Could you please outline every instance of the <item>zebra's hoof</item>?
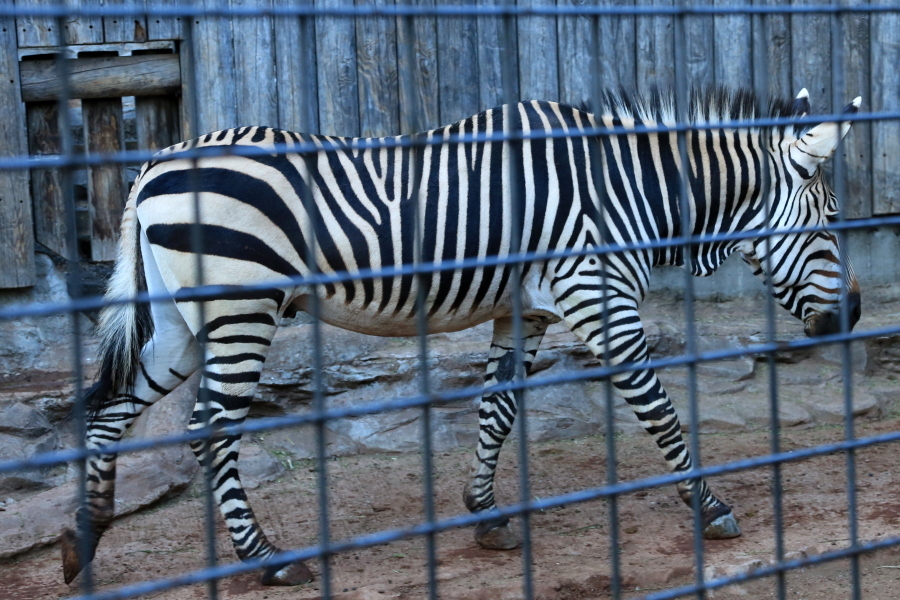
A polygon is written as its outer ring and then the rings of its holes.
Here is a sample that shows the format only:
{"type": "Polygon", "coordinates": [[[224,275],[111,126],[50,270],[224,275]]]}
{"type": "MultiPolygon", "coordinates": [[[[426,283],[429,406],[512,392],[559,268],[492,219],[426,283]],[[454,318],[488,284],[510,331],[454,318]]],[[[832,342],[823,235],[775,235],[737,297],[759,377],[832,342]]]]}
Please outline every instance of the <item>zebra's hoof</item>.
{"type": "Polygon", "coordinates": [[[311,582],[314,578],[312,573],[303,561],[293,563],[282,566],[271,566],[265,568],[261,581],[262,585],[273,586],[292,586],[299,585],[311,582]]]}
{"type": "Polygon", "coordinates": [[[506,523],[489,527],[491,523],[482,523],[476,528],[475,535],[475,540],[482,548],[496,550],[512,550],[518,548],[522,543],[521,535],[507,519],[506,523]],[[483,528],[482,525],[489,526],[483,528]]]}
{"type": "Polygon", "coordinates": [[[703,534],[706,539],[728,539],[737,537],[741,535],[741,531],[736,520],[733,515],[731,511],[715,519],[704,527],[703,534]]]}
{"type": "Polygon", "coordinates": [[[62,532],[61,541],[62,561],[64,578],[65,584],[70,584],[78,575],[82,569],[82,565],[78,555],[78,538],[74,531],[66,529],[62,532]]]}

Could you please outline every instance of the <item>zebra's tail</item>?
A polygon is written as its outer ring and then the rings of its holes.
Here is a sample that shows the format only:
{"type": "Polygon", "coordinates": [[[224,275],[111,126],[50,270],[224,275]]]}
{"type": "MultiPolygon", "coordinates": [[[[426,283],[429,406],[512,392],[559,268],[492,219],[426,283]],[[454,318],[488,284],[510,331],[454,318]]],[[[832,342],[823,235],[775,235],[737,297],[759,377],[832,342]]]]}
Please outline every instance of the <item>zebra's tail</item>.
{"type": "Polygon", "coordinates": [[[136,211],[136,199],[141,177],[139,174],[132,188],[124,210],[114,270],[107,287],[105,299],[117,302],[102,309],[98,330],[100,341],[100,371],[96,382],[85,394],[85,407],[89,415],[94,415],[110,404],[120,390],[129,390],[134,383],[142,349],[154,332],[149,303],[121,302],[135,298],[138,294],[147,290],[140,244],[140,228],[136,211]]]}

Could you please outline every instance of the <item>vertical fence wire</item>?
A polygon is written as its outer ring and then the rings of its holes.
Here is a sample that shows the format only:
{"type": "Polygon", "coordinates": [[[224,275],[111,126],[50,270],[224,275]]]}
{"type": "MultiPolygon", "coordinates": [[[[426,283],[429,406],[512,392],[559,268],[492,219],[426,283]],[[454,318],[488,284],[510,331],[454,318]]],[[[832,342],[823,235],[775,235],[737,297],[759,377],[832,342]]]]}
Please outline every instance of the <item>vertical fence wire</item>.
{"type": "MultiPolygon", "coordinates": [[[[400,73],[400,96],[402,105],[408,108],[407,124],[411,129],[409,153],[409,165],[412,175],[412,184],[409,190],[409,198],[414,207],[415,246],[414,255],[419,264],[424,264],[424,224],[419,201],[424,164],[420,155],[420,125],[421,105],[414,75],[410,69],[417,65],[415,44],[417,40],[413,16],[403,16],[400,23],[405,41],[400,48],[404,62],[411,68],[400,73]]],[[[423,485],[423,506],[426,523],[430,525],[435,522],[433,449],[431,401],[421,408],[422,422],[421,426],[423,485]]],[[[416,310],[419,363],[419,391],[423,397],[430,398],[431,392],[427,335],[428,331],[425,284],[427,275],[421,273],[417,278],[416,310]]],[[[430,600],[438,599],[438,584],[436,538],[434,532],[430,531],[424,535],[428,594],[430,600]]],[[[431,152],[442,150],[442,146],[432,146],[431,152]]]]}
{"type": "MultiPolygon", "coordinates": [[[[328,419],[326,415],[327,405],[324,376],[324,361],[322,355],[323,341],[321,319],[321,302],[318,291],[323,287],[312,283],[309,293],[310,316],[312,320],[313,368],[313,409],[315,416],[315,445],[317,497],[319,511],[318,526],[320,572],[322,597],[330,598],[332,573],[329,547],[331,543],[329,494],[328,490],[327,449],[328,419]]],[[[303,200],[309,221],[309,238],[307,257],[307,268],[311,278],[321,273],[317,259],[318,247],[318,230],[321,225],[321,213],[313,190],[317,190],[318,156],[317,152],[311,151],[304,155],[311,185],[305,186],[303,200]]]]}
{"type": "MultiPolygon", "coordinates": [[[[599,234],[599,243],[602,248],[615,242],[607,229],[607,184],[603,167],[603,154],[604,132],[590,138],[587,142],[596,144],[596,159],[591,161],[591,172],[597,196],[597,221],[595,225],[599,234]]],[[[612,494],[606,500],[608,514],[610,559],[610,596],[612,600],[619,600],[622,591],[620,535],[618,513],[618,495],[612,494]]],[[[605,411],[606,483],[610,487],[618,482],[613,381],[611,377],[605,377],[603,383],[603,398],[605,411]]],[[[602,51],[601,38],[601,17],[596,15],[591,18],[591,63],[590,92],[593,110],[598,114],[604,102],[604,88],[601,76],[602,51]]],[[[610,257],[605,254],[598,254],[601,277],[601,292],[604,296],[601,311],[601,326],[604,331],[609,331],[610,314],[607,265],[610,257]]],[[[602,345],[602,364],[607,367],[611,361],[609,335],[604,335],[602,345]]],[[[602,116],[595,124],[599,127],[602,123],[602,116]]]]}
{"type": "MultiPolygon", "coordinates": [[[[207,338],[201,335],[197,339],[198,363],[202,372],[194,415],[199,408],[199,421],[206,432],[206,438],[195,443],[199,450],[204,481],[204,534],[207,568],[215,568],[218,563],[216,543],[216,516],[217,508],[214,495],[213,464],[212,458],[215,441],[212,420],[213,413],[209,394],[206,387],[207,338]]],[[[193,218],[189,232],[191,251],[194,255],[194,287],[202,288],[204,284],[204,238],[202,226],[201,187],[198,158],[192,158],[188,176],[193,218]]],[[[195,15],[190,15],[182,20],[184,41],[191,80],[191,90],[197,90],[198,74],[196,59],[196,44],[194,23],[195,15]]],[[[189,123],[198,124],[199,107],[196,93],[190,93],[186,100],[189,123]]],[[[207,583],[207,597],[211,600],[218,599],[218,579],[209,579],[207,583]]],[[[196,303],[198,323],[205,324],[206,303],[202,299],[196,303]]]]}
{"type": "MultiPolygon", "coordinates": [[[[694,285],[692,273],[692,261],[693,245],[686,240],[682,248],[684,267],[684,309],[686,336],[685,353],[689,359],[686,365],[689,406],[689,417],[691,469],[695,470],[701,467],[699,439],[699,424],[696,370],[697,362],[696,328],[694,305],[694,285]]],[[[691,120],[690,107],[690,92],[687,75],[686,20],[689,16],[679,12],[675,19],[674,51],[675,63],[675,109],[676,119],[684,119],[688,124],[691,120]]],[[[679,178],[680,193],[679,198],[681,233],[685,240],[694,235],[693,216],[691,209],[691,151],[688,145],[688,135],[699,136],[704,132],[690,129],[677,132],[678,160],[682,168],[679,178]]],[[[702,509],[700,492],[702,479],[698,478],[688,481],[693,513],[693,544],[695,556],[695,578],[698,589],[696,597],[700,600],[706,597],[704,586],[704,555],[702,509]]],[[[681,0],[683,6],[689,0],[681,0]]]]}
{"type": "MultiPolygon", "coordinates": [[[[520,184],[520,171],[525,167],[518,162],[520,156],[525,157],[522,137],[528,118],[527,114],[516,115],[518,98],[514,96],[515,85],[514,40],[514,29],[516,22],[510,14],[502,18],[501,35],[503,46],[507,51],[502,55],[501,76],[506,107],[504,119],[504,143],[509,147],[506,174],[509,184],[509,209],[510,235],[509,256],[517,256],[522,250],[522,235],[524,231],[525,190],[520,184]],[[522,128],[515,125],[521,118],[522,128]]],[[[523,347],[523,308],[521,292],[522,263],[518,260],[503,268],[510,271],[506,286],[510,291],[512,308],[513,366],[513,383],[517,386],[512,393],[515,423],[519,435],[518,454],[519,494],[521,503],[526,506],[531,500],[529,446],[527,420],[526,390],[522,384],[526,378],[523,347]]],[[[522,534],[522,563],[523,569],[522,592],[524,600],[531,600],[534,594],[531,528],[532,523],[530,511],[524,510],[520,515],[522,534]]],[[[506,6],[513,6],[513,0],[506,0],[506,6]]],[[[527,18],[537,19],[541,17],[532,16],[527,18]]]]}
{"type": "MultiPolygon", "coordinates": [[[[830,19],[831,43],[832,112],[837,113],[844,105],[844,91],[845,85],[843,54],[844,12],[833,12],[830,19]]],[[[844,417],[844,434],[847,441],[855,438],[853,407],[853,359],[851,341],[846,340],[841,343],[841,362],[844,417]]],[[[851,548],[857,548],[859,541],[856,484],[856,451],[848,448],[846,455],[848,521],[848,535],[851,548]]],[[[840,299],[839,310],[840,332],[847,333],[851,330],[848,297],[848,274],[845,266],[849,264],[847,247],[848,239],[845,230],[841,229],[837,231],[840,267],[840,299]]],[[[843,122],[839,121],[837,125],[837,145],[833,157],[833,189],[838,198],[846,198],[847,185],[846,164],[843,152],[844,146],[841,134],[843,122]]],[[[859,554],[853,554],[850,559],[851,599],[860,600],[861,592],[859,554]]],[[[846,219],[846,210],[843,202],[838,201],[837,223],[843,224],[846,219]]],[[[841,0],[834,0],[833,5],[839,9],[845,3],[841,0]]]]}
{"type": "MultiPolygon", "coordinates": [[[[60,81],[58,97],[58,115],[63,160],[70,162],[75,156],[75,152],[69,105],[71,94],[69,82],[69,66],[66,59],[65,18],[61,15],[55,19],[59,50],[55,55],[55,68],[60,81]]],[[[68,273],[67,284],[70,296],[75,301],[83,295],[82,276],[77,244],[76,215],[73,180],[73,169],[70,164],[60,168],[60,184],[62,188],[68,246],[68,273]]],[[[87,449],[87,433],[88,411],[83,387],[84,373],[83,337],[79,313],[73,310],[69,314],[72,331],[72,359],[75,401],[73,412],[78,450],[87,449]]],[[[77,460],[78,472],[76,522],[76,549],[80,558],[93,554],[92,542],[96,529],[88,508],[88,466],[91,456],[77,460]]],[[[94,584],[92,564],[88,561],[83,564],[81,586],[87,596],[93,592],[94,584]]]]}
{"type": "MultiPolygon", "coordinates": [[[[760,103],[761,115],[765,118],[769,93],[768,45],[766,39],[768,14],[756,14],[754,18],[754,34],[751,41],[753,45],[754,87],[760,103]]],[[[780,453],[780,416],[776,355],[775,350],[765,353],[768,381],[770,443],[769,451],[774,454],[780,453]]],[[[782,480],[781,465],[777,463],[771,466],[772,490],[774,553],[776,563],[781,564],[784,559],[782,480]]],[[[767,222],[772,212],[771,200],[770,141],[775,129],[763,127],[759,131],[760,172],[759,177],[764,214],[767,222]]],[[[764,261],[766,294],[765,303],[766,341],[773,345],[776,341],[775,292],[772,278],[771,235],[766,235],[763,241],[766,255],[764,261]]],[[[779,571],[774,575],[777,600],[786,600],[785,572],[779,571]]],[[[753,132],[747,133],[752,140],[753,132]]]]}

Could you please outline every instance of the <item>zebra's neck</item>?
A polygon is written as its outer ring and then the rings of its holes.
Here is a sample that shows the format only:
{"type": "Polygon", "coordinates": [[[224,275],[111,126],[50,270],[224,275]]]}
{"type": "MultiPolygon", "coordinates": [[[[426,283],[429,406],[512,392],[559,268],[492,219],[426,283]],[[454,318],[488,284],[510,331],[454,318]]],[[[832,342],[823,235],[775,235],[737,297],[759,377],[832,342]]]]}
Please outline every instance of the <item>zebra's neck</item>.
{"type": "Polygon", "coordinates": [[[710,240],[716,236],[755,229],[762,225],[762,184],[763,152],[758,133],[744,129],[705,129],[690,131],[685,136],[685,148],[690,168],[684,182],[677,136],[674,132],[638,133],[644,128],[653,129],[659,126],[655,122],[605,117],[602,122],[609,127],[639,130],[625,135],[601,137],[607,194],[604,206],[619,230],[635,229],[634,240],[647,239],[663,242],[653,252],[653,265],[684,265],[683,245],[665,245],[666,241],[682,239],[685,232],[702,241],[690,247],[690,270],[695,276],[707,276],[713,273],[731,253],[741,245],[741,240],[710,240]],[[687,203],[682,203],[682,191],[686,184],[690,192],[687,203]],[[631,210],[630,224],[621,216],[627,205],[631,210]]]}

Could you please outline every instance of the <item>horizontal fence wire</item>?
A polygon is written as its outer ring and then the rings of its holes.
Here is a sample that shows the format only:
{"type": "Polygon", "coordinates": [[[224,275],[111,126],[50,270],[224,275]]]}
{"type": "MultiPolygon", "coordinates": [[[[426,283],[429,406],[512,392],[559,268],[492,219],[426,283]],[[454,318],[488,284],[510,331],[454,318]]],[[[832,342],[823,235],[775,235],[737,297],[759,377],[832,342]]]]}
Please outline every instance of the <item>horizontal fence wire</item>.
{"type": "MultiPolygon", "coordinates": [[[[510,4],[488,5],[381,6],[361,5],[337,7],[306,6],[302,5],[257,7],[237,6],[216,6],[204,7],[157,5],[150,11],[153,15],[162,17],[213,16],[247,18],[266,16],[299,16],[357,17],[402,16],[418,17],[427,16],[453,17],[458,16],[588,16],[599,17],[622,16],[686,16],[804,14],[875,14],[900,12],[900,6],[889,4],[823,4],[804,5],[757,5],[753,4],[713,5],[709,4],[670,6],[665,5],[565,6],[521,6],[510,4]]],[[[86,5],[40,6],[1,5],[0,16],[71,17],[126,17],[147,15],[148,9],[136,6],[90,6],[86,5]]]]}
{"type": "MultiPolygon", "coordinates": [[[[686,481],[779,465],[837,453],[847,454],[852,538],[849,548],[786,561],[779,550],[777,562],[743,574],[704,580],[698,505],[695,509],[694,543],[698,564],[695,584],[650,593],[645,600],[664,600],[687,596],[703,597],[707,591],[833,561],[900,545],[900,536],[871,542],[859,542],[855,530],[853,452],[864,447],[900,442],[900,432],[858,438],[853,436],[850,342],[900,334],[900,325],[850,333],[846,302],[842,302],[842,333],[785,342],[774,341],[773,314],[768,310],[768,342],[736,348],[698,352],[694,327],[692,281],[686,268],[687,351],[677,357],[652,359],[639,364],[642,369],[690,368],[691,432],[697,432],[695,367],[700,364],[744,356],[767,356],[773,368],[775,353],[835,343],[844,346],[843,377],[845,389],[846,439],[788,452],[774,450],[766,455],[723,463],[629,481],[616,481],[614,459],[609,482],[540,500],[528,495],[528,468],[520,469],[521,501],[490,512],[435,518],[431,482],[429,409],[474,398],[488,392],[516,392],[579,381],[602,380],[608,383],[613,375],[634,371],[635,363],[584,369],[547,377],[524,378],[521,321],[517,317],[516,376],[510,383],[445,391],[432,390],[427,377],[428,352],[422,286],[418,287],[421,386],[419,395],[343,408],[327,408],[325,401],[317,295],[313,293],[315,407],[307,414],[257,419],[226,427],[204,427],[178,435],[120,442],[97,449],[86,448],[40,453],[30,458],[0,461],[0,474],[81,461],[100,454],[125,453],[228,436],[308,425],[316,426],[320,544],[280,553],[266,560],[219,563],[214,551],[212,512],[207,511],[208,568],[104,591],[93,591],[89,573],[81,600],[107,600],[132,598],[192,584],[207,583],[209,597],[217,597],[216,580],[273,565],[286,565],[298,560],[319,559],[322,565],[323,597],[330,597],[329,556],[414,537],[428,540],[429,596],[439,596],[433,540],[436,533],[507,517],[525,517],[524,597],[533,597],[528,518],[531,512],[605,498],[614,502],[618,496],[686,481]],[[330,421],[413,408],[423,410],[426,523],[337,541],[329,538],[325,427],[330,421]]],[[[832,32],[840,32],[838,21],[844,15],[900,13],[900,6],[888,4],[835,4],[785,5],[562,6],[472,5],[322,7],[318,6],[153,6],[151,10],[141,6],[0,5],[0,17],[86,17],[129,17],[151,13],[160,17],[331,17],[346,18],[489,17],[507,21],[515,17],[591,17],[595,19],[636,16],[672,16],[680,23],[691,17],[726,15],[827,15],[833,18],[832,32]]],[[[197,286],[171,294],[142,294],[120,299],[81,296],[76,285],[71,302],[14,306],[0,310],[0,321],[69,314],[75,323],[74,347],[81,352],[76,316],[79,312],[129,303],[207,301],[289,286],[316,286],[389,277],[414,276],[493,266],[511,266],[519,274],[521,265],[564,258],[614,255],[631,251],[684,248],[712,242],[735,241],[829,230],[845,238],[848,231],[900,226],[900,215],[847,220],[842,213],[826,227],[813,226],[784,230],[769,228],[725,234],[679,235],[669,239],[555,252],[522,252],[516,240],[508,255],[332,273],[319,272],[314,265],[309,274],[252,285],[203,285],[202,252],[197,251],[197,286]]],[[[195,167],[205,159],[223,156],[302,155],[351,149],[410,148],[415,151],[432,146],[493,142],[513,145],[540,139],[591,139],[640,133],[673,132],[683,139],[690,132],[730,128],[754,130],[830,122],[880,122],[900,119],[900,111],[887,110],[863,114],[837,114],[693,124],[680,121],[672,125],[591,128],[578,132],[564,131],[450,135],[437,140],[418,136],[277,145],[192,148],[163,156],[140,150],[87,154],[74,153],[70,130],[63,131],[65,152],[58,156],[16,156],[0,158],[0,171],[58,168],[64,173],[78,167],[152,161],[191,160],[195,167]]],[[[520,465],[527,464],[527,435],[523,413],[519,415],[520,465]]],[[[197,218],[192,233],[194,251],[204,247],[197,218]]],[[[838,160],[835,175],[838,192],[845,186],[843,168],[838,160]]],[[[777,428],[777,390],[772,388],[773,434],[777,428]]],[[[80,394],[81,356],[76,353],[76,386],[80,394]]],[[[684,106],[687,91],[682,81],[675,99],[684,106]]],[[[692,435],[692,453],[699,462],[698,435],[692,435]]],[[[193,198],[199,213],[199,187],[195,181],[193,198]]],[[[852,577],[855,597],[859,596],[858,572],[852,577]]],[[[521,318],[521,297],[516,297],[514,313],[521,318]]],[[[836,97],[844,89],[840,78],[834,85],[836,97]]],[[[606,438],[615,450],[612,428],[606,438]]],[[[207,507],[211,507],[211,489],[206,490],[207,507]]],[[[63,84],[61,101],[67,100],[67,88],[63,84]]],[[[65,82],[65,61],[58,61],[65,82]]],[[[840,44],[838,33],[833,34],[832,44],[840,44]]],[[[77,261],[73,260],[75,281],[78,277],[77,261]]],[[[773,500],[780,505],[780,487],[773,500]]],[[[617,582],[612,595],[621,593],[617,582]]]]}
{"type": "Polygon", "coordinates": [[[604,127],[587,127],[577,132],[564,130],[538,131],[514,134],[509,132],[452,134],[436,139],[417,136],[402,136],[382,138],[345,138],[340,141],[323,140],[318,143],[303,142],[296,144],[268,144],[262,147],[250,146],[211,146],[191,148],[161,155],[148,150],[124,150],[119,152],[63,155],[39,155],[16,157],[0,157],[0,171],[42,168],[55,168],[110,164],[130,164],[150,161],[169,162],[176,160],[198,160],[225,156],[256,157],[291,154],[304,155],[351,150],[437,147],[450,144],[498,143],[520,140],[588,139],[650,133],[682,133],[698,131],[716,131],[726,128],[755,130],[788,126],[810,126],[828,122],[880,122],[888,120],[900,120],[900,110],[855,114],[837,113],[811,116],[759,118],[748,120],[725,120],[714,123],[685,123],[649,125],[637,124],[633,127],[616,126],[604,127]]]}

